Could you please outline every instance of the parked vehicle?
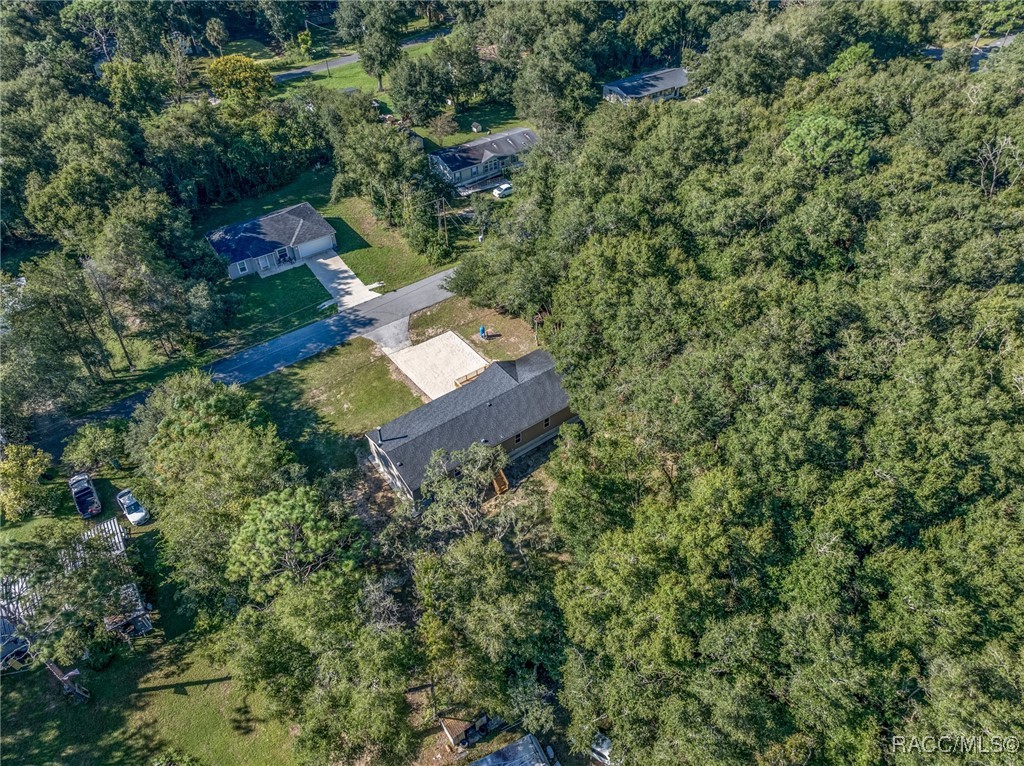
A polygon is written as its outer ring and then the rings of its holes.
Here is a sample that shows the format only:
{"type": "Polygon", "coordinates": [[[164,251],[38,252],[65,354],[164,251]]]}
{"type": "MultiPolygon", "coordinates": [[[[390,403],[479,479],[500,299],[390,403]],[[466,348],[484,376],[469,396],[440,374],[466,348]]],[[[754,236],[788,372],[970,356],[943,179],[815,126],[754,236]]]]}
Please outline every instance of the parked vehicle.
{"type": "Polygon", "coordinates": [[[616,762],[611,759],[611,748],[612,744],[610,738],[600,731],[595,733],[590,749],[591,763],[601,764],[603,766],[617,766],[616,762]]]}
{"type": "Polygon", "coordinates": [[[84,519],[95,517],[103,511],[98,494],[88,474],[83,473],[74,476],[68,481],[78,514],[84,519]]]}
{"type": "Polygon", "coordinates": [[[508,196],[512,194],[513,188],[511,183],[506,182],[496,187],[492,192],[493,196],[500,199],[508,196]]]}
{"type": "Polygon", "coordinates": [[[150,520],[150,514],[134,496],[130,489],[125,489],[117,494],[116,499],[124,514],[129,521],[134,527],[145,523],[150,520]]]}

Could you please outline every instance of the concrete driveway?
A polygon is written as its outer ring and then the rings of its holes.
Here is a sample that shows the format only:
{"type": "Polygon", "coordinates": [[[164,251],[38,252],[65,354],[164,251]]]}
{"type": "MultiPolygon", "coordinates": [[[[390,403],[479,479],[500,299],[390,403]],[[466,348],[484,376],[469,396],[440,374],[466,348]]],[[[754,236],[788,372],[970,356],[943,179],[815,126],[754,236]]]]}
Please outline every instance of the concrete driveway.
{"type": "Polygon", "coordinates": [[[369,289],[354,273],[334,251],[326,251],[305,261],[312,272],[336,301],[340,309],[344,309],[357,306],[381,295],[369,289]]]}

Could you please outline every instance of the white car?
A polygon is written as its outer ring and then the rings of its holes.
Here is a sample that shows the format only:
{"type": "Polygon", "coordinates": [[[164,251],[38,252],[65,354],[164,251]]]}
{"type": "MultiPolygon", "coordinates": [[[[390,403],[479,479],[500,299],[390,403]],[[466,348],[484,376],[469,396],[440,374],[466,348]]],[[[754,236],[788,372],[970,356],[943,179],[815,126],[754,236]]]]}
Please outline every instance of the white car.
{"type": "Polygon", "coordinates": [[[117,494],[116,499],[126,517],[133,526],[137,526],[146,523],[150,518],[149,513],[134,496],[130,489],[125,489],[117,494]]]}
{"type": "Polygon", "coordinates": [[[492,192],[493,196],[500,199],[511,195],[513,189],[512,184],[506,182],[494,188],[492,192]]]}

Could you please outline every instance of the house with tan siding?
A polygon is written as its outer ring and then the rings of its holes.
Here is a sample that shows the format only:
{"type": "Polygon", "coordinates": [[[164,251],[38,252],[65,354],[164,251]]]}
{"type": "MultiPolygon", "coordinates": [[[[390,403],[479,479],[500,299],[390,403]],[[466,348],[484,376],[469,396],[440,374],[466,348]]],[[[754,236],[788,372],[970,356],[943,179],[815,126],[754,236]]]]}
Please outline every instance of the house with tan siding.
{"type": "Polygon", "coordinates": [[[428,462],[436,450],[456,451],[465,449],[475,442],[502,447],[513,461],[554,438],[562,424],[574,417],[551,355],[539,349],[515,361],[492,363],[473,380],[366,434],[372,459],[382,474],[395,490],[413,500],[421,498],[420,488],[428,462]]]}

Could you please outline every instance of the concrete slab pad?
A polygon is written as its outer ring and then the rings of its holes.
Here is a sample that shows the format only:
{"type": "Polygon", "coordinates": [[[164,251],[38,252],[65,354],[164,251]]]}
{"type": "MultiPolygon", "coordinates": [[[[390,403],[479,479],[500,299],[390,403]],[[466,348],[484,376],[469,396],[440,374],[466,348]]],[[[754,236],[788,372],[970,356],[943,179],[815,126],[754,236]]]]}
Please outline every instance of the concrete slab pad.
{"type": "Polygon", "coordinates": [[[327,251],[321,254],[309,258],[306,262],[312,272],[337,302],[341,309],[353,307],[379,296],[380,294],[369,289],[352,271],[337,254],[332,251],[327,251]]]}
{"type": "Polygon", "coordinates": [[[487,365],[487,361],[454,332],[450,331],[426,341],[388,354],[390,358],[399,368],[424,394],[433,399],[455,390],[455,379],[479,370],[487,365]]]}

